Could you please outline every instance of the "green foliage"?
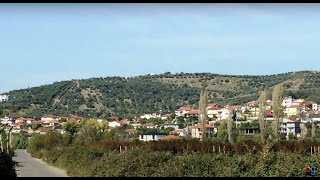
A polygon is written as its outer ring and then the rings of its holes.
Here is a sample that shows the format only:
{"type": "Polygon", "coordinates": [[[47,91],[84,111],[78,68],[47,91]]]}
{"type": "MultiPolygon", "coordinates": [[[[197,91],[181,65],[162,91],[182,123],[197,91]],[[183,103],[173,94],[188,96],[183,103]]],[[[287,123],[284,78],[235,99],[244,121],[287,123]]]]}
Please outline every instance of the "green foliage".
{"type": "Polygon", "coordinates": [[[13,161],[11,156],[6,153],[0,152],[0,177],[17,177],[16,170],[15,172],[15,167],[18,165],[17,162],[13,161]]]}
{"type": "Polygon", "coordinates": [[[226,121],[225,121],[221,123],[218,129],[217,136],[218,140],[220,140],[222,142],[226,142],[228,140],[227,125],[226,121]]]}
{"type": "Polygon", "coordinates": [[[280,83],[285,83],[286,90],[285,95],[312,100],[320,103],[320,89],[318,88],[320,84],[320,73],[308,72],[291,72],[282,74],[263,76],[242,76],[224,75],[205,73],[196,73],[187,75],[179,73],[177,74],[163,74],[151,76],[140,76],[132,78],[114,77],[98,78],[94,78],[82,80],[64,81],[37,87],[12,91],[8,93],[12,98],[7,102],[3,103],[4,109],[16,112],[24,112],[27,116],[40,118],[43,114],[52,114],[62,115],[76,114],[84,116],[97,117],[108,117],[115,115],[122,118],[123,116],[132,117],[148,112],[159,112],[159,110],[172,112],[180,106],[187,105],[197,105],[199,101],[199,97],[201,85],[205,80],[208,85],[209,100],[211,100],[222,105],[231,104],[239,104],[258,99],[258,92],[263,87],[268,87],[267,91],[270,91],[273,86],[280,83]],[[298,81],[295,85],[292,81],[298,81]],[[188,86],[183,86],[186,82],[188,86]]]}
{"type": "Polygon", "coordinates": [[[320,142],[312,140],[298,141],[280,141],[276,143],[266,142],[266,144],[261,144],[257,141],[240,138],[234,145],[213,141],[184,140],[170,141],[146,142],[131,142],[108,139],[103,139],[99,141],[92,141],[82,145],[75,142],[67,145],[62,135],[56,134],[46,134],[48,135],[35,136],[28,147],[29,152],[35,157],[41,151],[41,157],[48,163],[59,167],[66,170],[70,176],[93,177],[183,177],[217,177],[222,176],[243,177],[254,176],[252,177],[273,176],[271,177],[280,176],[282,177],[295,176],[305,177],[305,166],[312,164],[319,164],[319,158],[316,156],[310,156],[310,148],[314,146],[319,146],[320,142]],[[218,152],[219,146],[221,151],[218,152]]]}
{"type": "Polygon", "coordinates": [[[27,145],[28,147],[29,142],[28,137],[23,135],[17,135],[19,136],[14,136],[12,141],[13,145],[13,148],[16,149],[26,149],[27,145]]]}

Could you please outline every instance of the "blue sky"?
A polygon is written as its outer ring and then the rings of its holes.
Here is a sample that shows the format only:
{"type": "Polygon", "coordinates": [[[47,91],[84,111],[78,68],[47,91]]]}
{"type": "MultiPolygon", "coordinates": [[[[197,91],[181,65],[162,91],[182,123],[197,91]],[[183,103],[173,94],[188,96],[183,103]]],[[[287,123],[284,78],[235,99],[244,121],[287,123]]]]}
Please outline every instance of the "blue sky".
{"type": "Polygon", "coordinates": [[[64,80],[112,76],[134,76],[152,73],[177,72],[208,72],[226,74],[247,74],[258,75],[283,73],[291,71],[310,70],[320,70],[320,4],[258,4],[0,4],[0,59],[1,64],[0,77],[0,93],[12,90],[42,85],[64,80]]]}

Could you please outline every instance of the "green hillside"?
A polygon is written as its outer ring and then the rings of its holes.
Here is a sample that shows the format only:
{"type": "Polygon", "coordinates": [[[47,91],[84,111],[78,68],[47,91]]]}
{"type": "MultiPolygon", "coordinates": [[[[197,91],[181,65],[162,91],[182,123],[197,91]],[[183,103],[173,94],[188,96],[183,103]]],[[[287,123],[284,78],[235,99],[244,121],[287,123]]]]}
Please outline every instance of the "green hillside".
{"type": "Polygon", "coordinates": [[[268,87],[270,96],[274,85],[283,83],[286,89],[286,95],[312,100],[320,103],[320,72],[304,71],[299,72],[292,72],[274,75],[257,76],[239,75],[223,75],[207,73],[180,73],[176,74],[166,73],[158,75],[148,75],[130,78],[117,77],[95,78],[79,80],[64,81],[42,86],[12,91],[7,93],[12,97],[9,101],[3,103],[4,113],[12,112],[16,115],[20,115],[32,117],[36,116],[39,117],[47,113],[62,115],[74,114],[93,117],[107,117],[114,115],[121,117],[125,116],[130,118],[147,112],[172,111],[183,105],[188,105],[197,106],[199,98],[201,84],[205,81],[208,85],[210,98],[210,102],[223,105],[230,104],[239,104],[258,99],[258,91],[264,87],[268,87]]]}

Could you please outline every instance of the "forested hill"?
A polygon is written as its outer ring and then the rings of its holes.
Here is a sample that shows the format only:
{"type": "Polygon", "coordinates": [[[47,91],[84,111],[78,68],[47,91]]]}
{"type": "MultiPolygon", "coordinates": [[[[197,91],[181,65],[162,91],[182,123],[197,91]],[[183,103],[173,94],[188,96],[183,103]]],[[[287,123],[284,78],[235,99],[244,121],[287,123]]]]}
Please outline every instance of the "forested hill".
{"type": "Polygon", "coordinates": [[[9,101],[2,104],[6,113],[13,112],[17,115],[27,116],[32,117],[50,113],[61,115],[75,114],[84,116],[99,117],[107,117],[113,115],[131,117],[149,112],[170,111],[172,112],[180,106],[185,105],[190,105],[197,106],[202,82],[206,82],[208,86],[210,102],[223,105],[230,104],[239,104],[258,99],[258,91],[264,87],[268,87],[270,96],[274,85],[283,83],[286,89],[286,95],[297,97],[320,102],[320,72],[304,71],[272,75],[258,76],[224,75],[205,73],[180,73],[176,74],[166,73],[159,75],[148,75],[129,78],[117,77],[95,78],[80,80],[75,80],[58,82],[48,85],[12,91],[7,93],[12,97],[9,101]]]}

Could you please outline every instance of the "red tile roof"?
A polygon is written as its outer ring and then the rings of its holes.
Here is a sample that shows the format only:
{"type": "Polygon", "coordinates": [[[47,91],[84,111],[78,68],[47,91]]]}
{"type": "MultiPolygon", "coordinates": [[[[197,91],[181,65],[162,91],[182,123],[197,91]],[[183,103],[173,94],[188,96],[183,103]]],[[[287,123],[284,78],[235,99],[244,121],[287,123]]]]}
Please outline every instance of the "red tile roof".
{"type": "Polygon", "coordinates": [[[115,121],[117,122],[121,125],[122,125],[126,124],[126,121],[125,120],[121,120],[119,121],[115,121]]]}
{"type": "Polygon", "coordinates": [[[185,113],[189,115],[193,115],[197,114],[198,115],[199,114],[199,110],[192,110],[187,113],[185,113]]]}

